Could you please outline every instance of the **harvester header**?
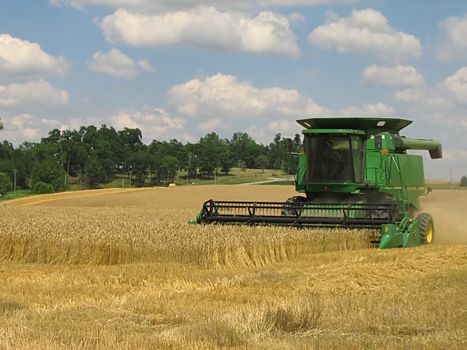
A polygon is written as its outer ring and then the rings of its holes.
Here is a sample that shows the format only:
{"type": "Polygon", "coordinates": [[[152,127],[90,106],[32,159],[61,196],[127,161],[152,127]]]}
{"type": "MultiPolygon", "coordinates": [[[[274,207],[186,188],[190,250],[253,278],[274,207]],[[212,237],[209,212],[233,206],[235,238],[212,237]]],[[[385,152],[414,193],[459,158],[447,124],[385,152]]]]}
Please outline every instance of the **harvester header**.
{"type": "Polygon", "coordinates": [[[400,131],[412,123],[410,120],[386,118],[342,118],[317,118],[303,119],[296,121],[304,127],[304,153],[298,155],[298,167],[295,184],[297,192],[304,194],[290,198],[285,202],[230,202],[210,200],[205,202],[196,220],[199,224],[218,223],[272,224],[300,227],[373,227],[379,229],[379,248],[416,246],[422,243],[431,243],[434,235],[434,226],[432,217],[425,212],[415,217],[415,213],[420,209],[419,196],[429,193],[424,183],[423,156],[408,154],[407,150],[427,150],[433,159],[442,158],[442,147],[440,142],[433,140],[408,138],[400,135],[400,131]]]}

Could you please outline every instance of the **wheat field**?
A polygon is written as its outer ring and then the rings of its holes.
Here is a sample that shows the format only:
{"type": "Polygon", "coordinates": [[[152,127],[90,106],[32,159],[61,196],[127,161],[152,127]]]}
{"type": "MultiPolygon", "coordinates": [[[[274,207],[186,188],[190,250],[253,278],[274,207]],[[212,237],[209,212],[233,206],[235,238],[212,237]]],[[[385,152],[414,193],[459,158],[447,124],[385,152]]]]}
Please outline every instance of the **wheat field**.
{"type": "Polygon", "coordinates": [[[409,348],[462,349],[467,346],[467,238],[462,214],[467,208],[467,194],[462,191],[434,191],[424,204],[441,224],[437,229],[437,244],[409,249],[380,250],[373,248],[370,242],[374,232],[370,230],[299,230],[291,228],[231,226],[201,226],[187,224],[200,209],[202,202],[211,198],[222,199],[281,201],[295,194],[292,188],[283,186],[201,186],[132,190],[101,190],[30,197],[5,203],[0,209],[0,349],[213,349],[222,348],[253,349],[405,349],[409,348]]]}

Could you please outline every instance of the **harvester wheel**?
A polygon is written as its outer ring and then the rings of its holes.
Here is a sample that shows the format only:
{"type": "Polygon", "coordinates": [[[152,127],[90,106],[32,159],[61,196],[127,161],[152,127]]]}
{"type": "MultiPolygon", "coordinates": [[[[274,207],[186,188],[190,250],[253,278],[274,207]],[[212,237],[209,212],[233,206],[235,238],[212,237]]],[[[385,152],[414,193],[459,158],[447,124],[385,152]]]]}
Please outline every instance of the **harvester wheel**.
{"type": "Polygon", "coordinates": [[[417,219],[419,223],[420,239],[422,244],[429,244],[433,242],[435,230],[434,229],[434,224],[432,216],[426,213],[422,213],[417,216],[417,219]]]}
{"type": "Polygon", "coordinates": [[[303,203],[307,201],[308,200],[304,197],[299,196],[295,196],[288,199],[287,198],[286,204],[283,208],[281,214],[284,216],[297,216],[298,214],[298,210],[294,208],[290,208],[287,204],[292,203],[303,203]]]}

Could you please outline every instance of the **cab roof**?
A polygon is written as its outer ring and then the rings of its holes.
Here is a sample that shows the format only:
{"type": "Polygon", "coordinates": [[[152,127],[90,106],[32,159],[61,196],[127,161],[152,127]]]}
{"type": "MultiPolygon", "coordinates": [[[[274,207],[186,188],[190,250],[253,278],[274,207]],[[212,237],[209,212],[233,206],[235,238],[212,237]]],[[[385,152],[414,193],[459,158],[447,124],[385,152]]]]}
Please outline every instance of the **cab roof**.
{"type": "Polygon", "coordinates": [[[372,118],[354,117],[326,117],[322,118],[314,118],[297,120],[298,123],[307,129],[346,129],[368,131],[373,130],[398,132],[412,123],[412,121],[404,119],[386,118],[370,117],[372,118]]]}

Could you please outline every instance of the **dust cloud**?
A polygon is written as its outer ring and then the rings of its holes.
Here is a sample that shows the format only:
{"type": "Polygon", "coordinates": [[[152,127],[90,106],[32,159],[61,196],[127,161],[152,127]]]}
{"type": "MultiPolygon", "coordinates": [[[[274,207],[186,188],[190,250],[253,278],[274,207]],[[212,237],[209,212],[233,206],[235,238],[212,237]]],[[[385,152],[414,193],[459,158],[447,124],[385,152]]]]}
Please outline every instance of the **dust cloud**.
{"type": "Polygon", "coordinates": [[[435,236],[434,243],[439,244],[444,244],[467,243],[467,190],[436,190],[421,198],[421,211],[429,213],[433,216],[435,227],[435,236]]]}

